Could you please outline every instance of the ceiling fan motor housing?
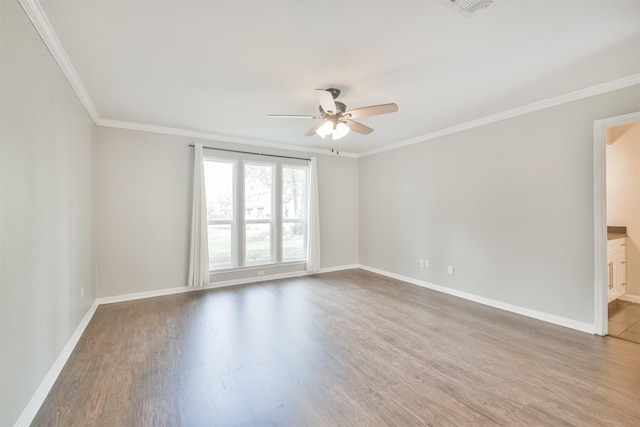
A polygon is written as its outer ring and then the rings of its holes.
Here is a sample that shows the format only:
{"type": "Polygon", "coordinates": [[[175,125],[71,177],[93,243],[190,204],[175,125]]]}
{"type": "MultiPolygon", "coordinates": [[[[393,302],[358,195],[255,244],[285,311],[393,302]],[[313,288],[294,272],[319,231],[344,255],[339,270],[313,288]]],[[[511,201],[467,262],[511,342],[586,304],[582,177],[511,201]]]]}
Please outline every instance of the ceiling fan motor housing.
{"type": "Polygon", "coordinates": [[[333,88],[329,88],[325,90],[328,91],[332,96],[334,100],[339,96],[341,92],[339,89],[333,88]]]}
{"type": "Polygon", "coordinates": [[[391,113],[399,111],[396,103],[391,103],[362,107],[348,111],[345,104],[335,100],[340,94],[340,90],[335,88],[317,89],[315,91],[319,104],[319,108],[320,116],[282,115],[270,115],[270,117],[300,118],[319,119],[324,120],[324,122],[318,123],[307,132],[304,136],[310,136],[317,134],[323,138],[331,134],[334,140],[340,139],[347,134],[350,130],[363,135],[367,135],[374,131],[373,129],[355,120],[359,118],[391,113]]]}
{"type": "MultiPolygon", "coordinates": [[[[335,103],[337,111],[333,113],[345,113],[346,109],[346,105],[344,103],[337,101],[335,103]]],[[[319,110],[321,114],[326,114],[327,112],[321,107],[323,106],[319,106],[319,110]]]]}

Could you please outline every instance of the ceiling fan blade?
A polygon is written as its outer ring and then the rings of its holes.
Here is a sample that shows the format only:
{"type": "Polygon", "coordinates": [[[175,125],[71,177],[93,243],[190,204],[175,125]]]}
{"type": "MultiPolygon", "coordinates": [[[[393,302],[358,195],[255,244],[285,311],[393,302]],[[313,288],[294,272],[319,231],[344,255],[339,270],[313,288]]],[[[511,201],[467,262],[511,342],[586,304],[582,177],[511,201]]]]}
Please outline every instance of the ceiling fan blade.
{"type": "Polygon", "coordinates": [[[373,130],[373,129],[356,121],[352,120],[345,120],[345,124],[352,130],[355,132],[365,135],[369,134],[374,131],[373,130]]]}
{"type": "Polygon", "coordinates": [[[304,115],[284,115],[270,114],[266,116],[268,117],[279,118],[295,118],[314,119],[320,119],[323,118],[318,116],[304,115]]]}
{"type": "Polygon", "coordinates": [[[356,118],[367,117],[371,116],[392,113],[398,111],[398,106],[394,103],[385,104],[363,107],[348,111],[345,114],[345,116],[350,114],[349,118],[356,118]]]}
{"type": "Polygon", "coordinates": [[[334,99],[332,95],[329,91],[321,89],[316,89],[315,91],[319,104],[325,112],[337,113],[337,108],[334,99]]]}
{"type": "Polygon", "coordinates": [[[320,128],[327,121],[324,121],[319,123],[310,129],[304,136],[313,136],[316,132],[316,130],[320,128]]]}

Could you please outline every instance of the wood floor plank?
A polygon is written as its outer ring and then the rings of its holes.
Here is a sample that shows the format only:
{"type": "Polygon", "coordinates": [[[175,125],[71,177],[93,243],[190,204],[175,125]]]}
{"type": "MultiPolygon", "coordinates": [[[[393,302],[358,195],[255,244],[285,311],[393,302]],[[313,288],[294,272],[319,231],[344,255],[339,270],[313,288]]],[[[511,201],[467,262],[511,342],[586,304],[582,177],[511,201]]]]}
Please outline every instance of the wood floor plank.
{"type": "Polygon", "coordinates": [[[34,426],[385,426],[389,425],[488,426],[572,425],[577,426],[640,426],[640,345],[626,341],[589,335],[449,296],[356,269],[345,271],[228,288],[187,293],[100,306],[34,420],[34,426]]]}

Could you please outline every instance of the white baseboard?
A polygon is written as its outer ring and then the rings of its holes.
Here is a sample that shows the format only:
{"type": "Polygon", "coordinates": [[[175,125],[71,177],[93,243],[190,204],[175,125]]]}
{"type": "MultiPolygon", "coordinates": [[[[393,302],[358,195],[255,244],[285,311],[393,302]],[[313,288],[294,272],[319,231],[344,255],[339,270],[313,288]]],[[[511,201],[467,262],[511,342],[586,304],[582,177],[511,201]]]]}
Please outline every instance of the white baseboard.
{"type": "Polygon", "coordinates": [[[640,296],[628,294],[621,295],[618,299],[625,301],[635,303],[639,303],[640,305],[640,296]]]}
{"type": "Polygon", "coordinates": [[[150,291],[140,292],[107,297],[97,298],[98,304],[107,304],[168,295],[189,292],[233,286],[287,278],[307,276],[307,275],[333,272],[342,270],[358,268],[359,266],[355,264],[353,265],[348,265],[322,268],[318,271],[314,273],[310,273],[306,271],[298,271],[274,274],[262,276],[228,280],[212,283],[210,285],[201,287],[191,287],[183,286],[150,291]]]}
{"type": "Polygon", "coordinates": [[[30,425],[50,391],[65,364],[72,353],[99,305],[181,293],[253,283],[286,278],[306,276],[312,274],[326,273],[350,269],[359,268],[356,264],[323,268],[314,273],[300,271],[276,274],[262,277],[253,277],[219,282],[206,287],[180,287],[99,298],[94,301],[36,391],[16,422],[15,427],[26,427],[30,425]]]}
{"type": "MultiPolygon", "coordinates": [[[[298,277],[358,268],[409,283],[500,309],[580,331],[594,334],[594,325],[581,322],[513,305],[442,286],[364,265],[354,264],[323,268],[314,273],[302,271],[275,274],[263,277],[253,277],[219,282],[206,287],[179,287],[100,298],[95,300],[81,321],[15,424],[16,427],[29,426],[33,420],[94,314],[99,305],[188,292],[287,278],[298,277]]],[[[632,295],[623,295],[622,300],[640,303],[640,297],[632,295]]]]}
{"type": "Polygon", "coordinates": [[[334,272],[339,271],[352,269],[356,269],[360,268],[360,264],[354,264],[352,265],[347,265],[331,267],[321,268],[318,272],[314,273],[306,273],[309,274],[317,274],[334,272]]]}
{"type": "Polygon", "coordinates": [[[363,265],[359,265],[361,269],[423,287],[440,292],[496,308],[533,318],[539,320],[592,334],[595,333],[595,325],[530,309],[510,304],[484,297],[439,285],[434,284],[417,279],[363,265]]]}
{"type": "Polygon", "coordinates": [[[29,402],[16,422],[14,427],[26,427],[30,425],[50,391],[82,335],[94,314],[99,304],[96,299],[90,307],[54,363],[51,367],[29,402]]]}

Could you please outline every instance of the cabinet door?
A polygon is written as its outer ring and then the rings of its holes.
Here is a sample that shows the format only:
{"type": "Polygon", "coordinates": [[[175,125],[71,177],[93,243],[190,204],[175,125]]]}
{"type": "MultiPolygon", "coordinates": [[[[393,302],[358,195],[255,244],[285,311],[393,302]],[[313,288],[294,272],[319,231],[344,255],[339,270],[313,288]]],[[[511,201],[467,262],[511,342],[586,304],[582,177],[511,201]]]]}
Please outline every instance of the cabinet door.
{"type": "Polygon", "coordinates": [[[621,238],[619,239],[609,240],[607,243],[607,254],[608,274],[607,287],[608,303],[618,298],[626,293],[626,238],[621,238]]]}
{"type": "Polygon", "coordinates": [[[626,263],[623,258],[619,261],[618,268],[618,274],[619,278],[618,283],[618,297],[624,295],[626,292],[626,263]]]}
{"type": "Polygon", "coordinates": [[[617,298],[615,294],[615,268],[614,270],[615,261],[609,257],[607,265],[608,269],[607,282],[607,290],[608,302],[610,302],[617,298]]]}

